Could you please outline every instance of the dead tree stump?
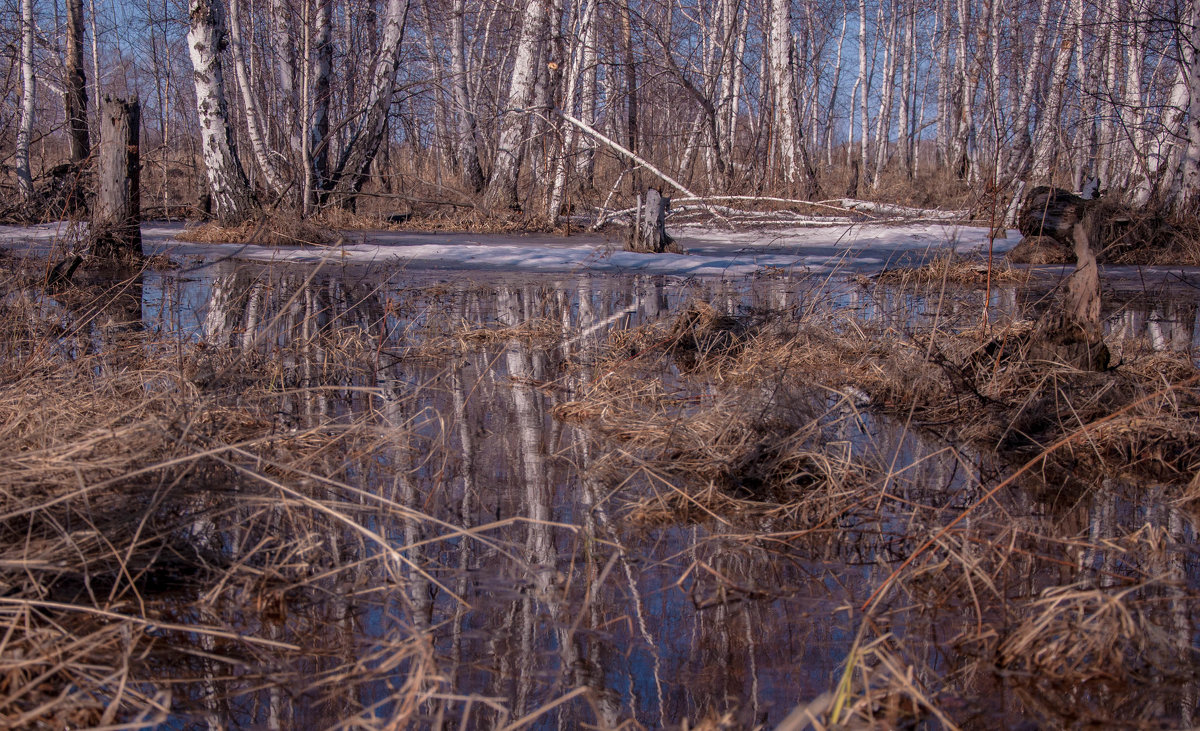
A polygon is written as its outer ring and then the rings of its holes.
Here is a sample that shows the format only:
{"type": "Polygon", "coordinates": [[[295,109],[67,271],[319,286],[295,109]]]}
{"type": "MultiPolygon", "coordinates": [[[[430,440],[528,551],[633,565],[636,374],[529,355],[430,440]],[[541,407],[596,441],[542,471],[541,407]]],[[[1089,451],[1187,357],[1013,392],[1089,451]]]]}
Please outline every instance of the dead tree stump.
{"type": "Polygon", "coordinates": [[[1054,238],[1068,247],[1073,246],[1074,227],[1080,220],[1083,210],[1087,203],[1084,199],[1068,191],[1047,186],[1037,186],[1030,192],[1021,211],[1018,222],[1019,231],[1026,237],[1043,236],[1054,238]]]}
{"type": "Polygon", "coordinates": [[[662,253],[672,249],[673,240],[665,231],[665,217],[670,205],[670,199],[661,195],[657,189],[649,188],[644,197],[638,196],[633,226],[626,244],[626,250],[644,253],[662,253]]]}
{"type": "Polygon", "coordinates": [[[95,257],[128,262],[142,258],[140,227],[140,150],[139,146],[140,106],[137,99],[128,100],[106,97],[102,105],[100,119],[100,143],[98,155],[98,186],[92,221],[90,253],[95,257]]]}
{"type": "Polygon", "coordinates": [[[1063,363],[1084,370],[1102,371],[1109,367],[1110,353],[1103,340],[1100,287],[1096,253],[1098,247],[1104,210],[1101,205],[1080,201],[1084,204],[1077,207],[1073,213],[1077,220],[1072,227],[1072,239],[1076,260],[1076,269],[1069,279],[1062,310],[1047,317],[1036,330],[1030,343],[1029,355],[1033,358],[1063,363]]]}

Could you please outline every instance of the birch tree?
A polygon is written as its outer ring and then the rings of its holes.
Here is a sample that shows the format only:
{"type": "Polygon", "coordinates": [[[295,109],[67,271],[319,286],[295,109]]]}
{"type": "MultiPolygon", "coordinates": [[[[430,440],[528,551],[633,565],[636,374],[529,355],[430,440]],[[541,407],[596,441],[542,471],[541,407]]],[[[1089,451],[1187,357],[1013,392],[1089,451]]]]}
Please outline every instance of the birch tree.
{"type": "Polygon", "coordinates": [[[1200,201],[1200,6],[1195,2],[1189,2],[1180,44],[1183,70],[1187,81],[1189,95],[1186,151],[1183,158],[1181,188],[1174,201],[1178,210],[1195,210],[1200,201]]]}
{"type": "Polygon", "coordinates": [[[457,154],[463,177],[472,190],[477,193],[483,191],[485,182],[478,150],[476,117],[468,89],[465,41],[465,27],[466,5],[465,0],[453,0],[451,11],[450,57],[451,61],[451,89],[457,133],[457,154]]]}
{"type": "Polygon", "coordinates": [[[285,187],[283,177],[268,148],[268,144],[265,134],[265,118],[260,104],[252,86],[250,76],[244,56],[244,49],[241,33],[243,22],[241,10],[241,0],[229,0],[231,55],[242,102],[242,110],[246,125],[252,153],[271,193],[277,197],[283,194],[285,187]]]}
{"type": "Polygon", "coordinates": [[[24,202],[29,203],[34,198],[34,189],[30,166],[29,148],[33,130],[34,105],[36,89],[34,66],[34,25],[33,0],[21,0],[20,7],[21,18],[20,67],[22,80],[20,118],[16,141],[15,162],[19,193],[24,202]]]}
{"type": "Polygon", "coordinates": [[[370,167],[383,141],[389,111],[395,90],[397,70],[399,66],[401,46],[409,7],[408,0],[387,0],[384,15],[384,29],[381,46],[373,62],[371,78],[366,101],[358,116],[360,123],[353,132],[341,156],[332,181],[333,190],[340,205],[351,207],[367,178],[370,167]]]}
{"type": "Polygon", "coordinates": [[[219,0],[192,0],[189,13],[190,23],[187,39],[192,64],[198,117],[201,135],[201,153],[205,167],[213,215],[222,226],[236,224],[251,216],[257,208],[257,204],[237,155],[235,139],[229,120],[224,85],[221,54],[225,47],[223,12],[219,0]]]}
{"type": "Polygon", "coordinates": [[[775,130],[785,179],[789,187],[800,184],[800,194],[805,197],[815,197],[818,189],[807,152],[803,145],[801,129],[798,124],[794,80],[794,50],[790,0],[771,0],[768,45],[770,80],[774,100],[775,130]]]}
{"type": "Polygon", "coordinates": [[[509,90],[502,117],[491,177],[485,199],[487,205],[494,209],[512,208],[518,204],[517,182],[522,160],[525,133],[535,97],[535,86],[540,51],[545,35],[547,15],[543,0],[530,0],[524,10],[509,90]]]}

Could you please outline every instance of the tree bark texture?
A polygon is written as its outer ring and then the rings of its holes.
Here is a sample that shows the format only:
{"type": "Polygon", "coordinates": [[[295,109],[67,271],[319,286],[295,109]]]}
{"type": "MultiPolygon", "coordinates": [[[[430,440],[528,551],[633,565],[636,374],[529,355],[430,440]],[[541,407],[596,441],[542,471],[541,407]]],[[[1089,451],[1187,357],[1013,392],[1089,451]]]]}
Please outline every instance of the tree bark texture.
{"type": "Polygon", "coordinates": [[[91,233],[91,254],[96,257],[127,262],[142,258],[140,227],[140,106],[137,100],[105,98],[101,109],[100,144],[97,169],[98,187],[94,208],[91,233]]]}
{"type": "Polygon", "coordinates": [[[644,197],[640,196],[633,226],[625,248],[630,251],[645,253],[662,253],[670,249],[674,239],[667,234],[665,227],[665,217],[670,205],[670,199],[665,197],[657,189],[649,188],[644,197]]]}
{"type": "Polygon", "coordinates": [[[187,37],[192,66],[201,139],[201,152],[206,172],[213,216],[221,225],[234,225],[250,217],[257,210],[257,203],[237,155],[235,139],[230,125],[224,87],[221,54],[225,47],[223,11],[219,0],[192,0],[190,7],[190,25],[187,37]]]}
{"type": "Polygon", "coordinates": [[[36,85],[34,69],[34,33],[33,0],[21,0],[20,6],[21,18],[20,65],[22,83],[20,117],[16,141],[15,161],[19,192],[22,200],[29,204],[34,198],[34,189],[30,165],[29,149],[32,136],[36,85]]]}
{"type": "Polygon", "coordinates": [[[525,6],[508,95],[500,125],[500,133],[485,201],[490,208],[497,210],[516,207],[518,203],[517,185],[525,144],[525,132],[534,101],[539,50],[544,41],[547,15],[543,0],[531,0],[525,6]]]}

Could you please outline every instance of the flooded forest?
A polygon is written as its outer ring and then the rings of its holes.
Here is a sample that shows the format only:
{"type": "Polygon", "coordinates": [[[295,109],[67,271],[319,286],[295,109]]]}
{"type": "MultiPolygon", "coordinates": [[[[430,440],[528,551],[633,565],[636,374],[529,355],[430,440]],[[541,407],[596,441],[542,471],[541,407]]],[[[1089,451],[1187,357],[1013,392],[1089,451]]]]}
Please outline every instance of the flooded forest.
{"type": "Polygon", "coordinates": [[[0,674],[0,727],[42,729],[1091,729],[1191,729],[1200,721],[1200,4],[1187,0],[561,0],[187,0],[7,0],[0,4],[0,157],[0,674]]]}

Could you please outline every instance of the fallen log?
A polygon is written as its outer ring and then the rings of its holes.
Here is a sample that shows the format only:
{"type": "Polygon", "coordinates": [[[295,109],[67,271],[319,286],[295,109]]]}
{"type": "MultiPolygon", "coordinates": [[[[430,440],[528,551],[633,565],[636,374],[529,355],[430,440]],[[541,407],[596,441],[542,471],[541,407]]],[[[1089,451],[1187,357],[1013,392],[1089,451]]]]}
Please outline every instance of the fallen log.
{"type": "Polygon", "coordinates": [[[847,198],[840,200],[842,207],[849,210],[899,217],[931,219],[936,220],[966,220],[971,212],[964,210],[952,210],[946,211],[934,209],[924,209],[892,204],[877,203],[847,198]]]}

